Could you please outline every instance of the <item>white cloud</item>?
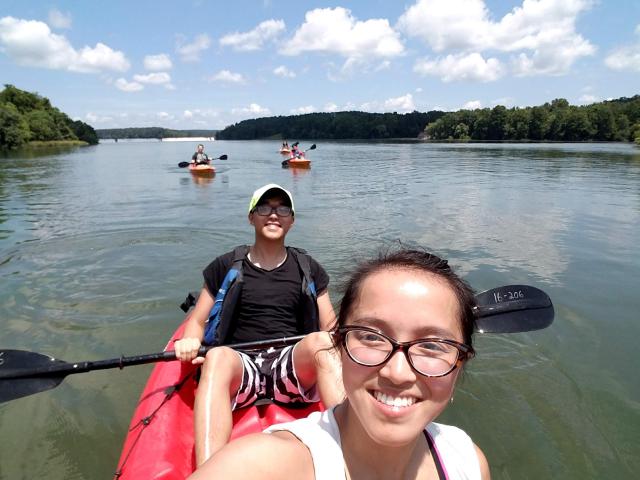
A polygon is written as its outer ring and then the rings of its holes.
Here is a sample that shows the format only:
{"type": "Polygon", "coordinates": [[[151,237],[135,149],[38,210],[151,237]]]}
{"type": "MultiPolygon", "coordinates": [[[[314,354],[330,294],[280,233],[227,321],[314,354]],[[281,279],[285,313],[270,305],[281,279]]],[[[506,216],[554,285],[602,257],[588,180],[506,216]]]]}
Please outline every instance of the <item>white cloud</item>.
{"type": "Polygon", "coordinates": [[[271,113],[269,109],[261,106],[255,103],[251,103],[248,107],[237,108],[233,108],[231,112],[235,115],[241,115],[262,116],[266,116],[271,113]]]}
{"type": "Polygon", "coordinates": [[[123,53],[112,49],[106,45],[98,42],[94,48],[86,46],[79,50],[74,49],[64,36],[52,33],[48,25],[40,21],[24,20],[11,17],[0,18],[0,49],[19,65],[62,70],[85,73],[96,73],[106,70],[125,71],[129,68],[130,64],[123,53]]]}
{"type": "Polygon", "coordinates": [[[415,90],[416,93],[422,93],[423,89],[421,87],[417,87],[415,90]]]}
{"type": "Polygon", "coordinates": [[[447,82],[462,80],[466,80],[486,82],[497,80],[503,75],[504,69],[500,61],[495,58],[484,59],[481,54],[477,53],[449,55],[443,58],[439,58],[435,60],[425,59],[418,60],[414,66],[414,71],[422,75],[430,75],[440,77],[442,81],[447,82]]]}
{"type": "Polygon", "coordinates": [[[137,74],[132,77],[137,82],[145,84],[163,84],[170,83],[171,79],[170,75],[165,72],[157,72],[148,74],[145,75],[137,74]]]}
{"type": "Polygon", "coordinates": [[[193,42],[185,44],[185,40],[184,36],[179,36],[176,51],[183,61],[188,62],[194,62],[199,61],[201,52],[208,49],[210,47],[211,43],[210,37],[206,34],[200,34],[195,38],[193,42]]]}
{"type": "Polygon", "coordinates": [[[274,75],[284,78],[294,78],[296,77],[296,73],[290,70],[286,67],[286,66],[282,65],[274,69],[273,72],[274,75]]]}
{"type": "Polygon", "coordinates": [[[137,82],[129,82],[125,80],[127,79],[122,78],[118,78],[115,83],[115,86],[119,89],[125,92],[135,92],[140,91],[144,89],[144,85],[137,82]]]}
{"type": "MultiPolygon", "coordinates": [[[[614,50],[606,57],[605,62],[606,66],[613,70],[624,71],[622,70],[636,71],[640,72],[640,41],[634,45],[621,46],[614,50]]],[[[635,30],[635,34],[640,36],[640,23],[635,30]]]]}
{"type": "Polygon", "coordinates": [[[90,124],[98,124],[107,123],[113,121],[113,117],[107,116],[101,116],[92,112],[88,112],[85,116],[85,121],[89,123],[90,124]]]}
{"type": "Polygon", "coordinates": [[[161,120],[173,120],[174,116],[166,112],[162,111],[156,113],[156,117],[161,120]]]}
{"type": "Polygon", "coordinates": [[[245,78],[239,73],[234,73],[228,70],[222,70],[212,76],[208,79],[213,82],[218,82],[234,84],[242,84],[246,83],[245,78]]]}
{"type": "Polygon", "coordinates": [[[590,104],[595,103],[599,101],[599,99],[597,96],[590,94],[584,94],[579,97],[579,102],[585,104],[590,104]]]}
{"type": "Polygon", "coordinates": [[[326,112],[334,112],[338,111],[339,108],[338,105],[332,102],[326,103],[323,110],[326,112]]]}
{"type": "Polygon", "coordinates": [[[416,110],[412,94],[409,93],[403,96],[388,99],[381,102],[378,101],[366,102],[360,105],[361,110],[369,112],[394,112],[407,113],[416,110]]]}
{"type": "Polygon", "coordinates": [[[482,102],[478,100],[472,100],[467,102],[463,105],[462,109],[470,110],[481,109],[482,107],[482,102]]]}
{"type": "Polygon", "coordinates": [[[193,117],[193,112],[189,111],[190,110],[185,110],[183,113],[183,118],[188,119],[192,119],[193,117]]]}
{"type": "Polygon", "coordinates": [[[54,8],[49,11],[48,20],[48,24],[52,27],[60,29],[67,29],[71,28],[72,24],[72,18],[70,13],[64,13],[54,8]]]}
{"type": "MultiPolygon", "coordinates": [[[[514,8],[497,22],[493,21],[484,0],[419,0],[405,12],[398,21],[398,27],[410,36],[420,38],[436,52],[457,51],[458,56],[465,52],[482,52],[489,50],[515,54],[512,64],[516,75],[557,75],[566,73],[579,58],[594,54],[595,47],[575,31],[575,25],[578,15],[591,7],[593,0],[523,0],[522,5],[514,8]]],[[[486,82],[486,76],[482,75],[478,79],[486,82]]]]}
{"type": "Polygon", "coordinates": [[[377,59],[387,59],[399,56],[404,53],[404,47],[397,33],[390,26],[387,19],[372,19],[364,21],[359,21],[351,15],[351,11],[341,7],[333,8],[315,9],[306,13],[304,22],[289,41],[280,50],[281,54],[293,56],[306,52],[312,52],[328,54],[337,54],[346,58],[351,63],[371,62],[377,59]]]}
{"type": "Polygon", "coordinates": [[[290,110],[290,113],[294,115],[301,114],[305,114],[312,113],[316,111],[315,107],[313,105],[309,105],[307,106],[303,106],[293,109],[290,110]]]}
{"type": "Polygon", "coordinates": [[[286,29],[285,24],[283,20],[271,20],[262,21],[256,28],[248,32],[242,33],[237,32],[223,36],[219,41],[221,46],[228,46],[237,51],[254,51],[262,49],[265,43],[275,39],[286,29]]]}
{"type": "Polygon", "coordinates": [[[384,105],[384,110],[389,111],[410,112],[416,110],[412,95],[410,93],[400,97],[392,98],[385,100],[384,105]]]}
{"type": "Polygon", "coordinates": [[[145,56],[144,61],[144,69],[151,71],[163,71],[170,70],[173,66],[169,55],[165,54],[158,54],[156,55],[149,55],[145,56]]]}

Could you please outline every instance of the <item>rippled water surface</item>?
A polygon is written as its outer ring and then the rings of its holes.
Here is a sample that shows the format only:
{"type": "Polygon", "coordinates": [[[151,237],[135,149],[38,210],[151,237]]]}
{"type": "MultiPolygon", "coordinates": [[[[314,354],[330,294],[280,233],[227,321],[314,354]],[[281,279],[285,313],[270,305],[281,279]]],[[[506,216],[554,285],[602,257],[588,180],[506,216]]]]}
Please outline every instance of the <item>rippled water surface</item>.
{"type": "MultiPolygon", "coordinates": [[[[483,145],[442,145],[411,143],[317,143],[310,170],[281,170],[277,142],[217,142],[206,145],[210,155],[229,154],[229,160],[216,162],[215,178],[194,178],[176,164],[190,157],[195,143],[119,142],[72,150],[10,153],[0,157],[0,347],[45,353],[69,361],[92,360],[160,351],[182,317],[178,306],[187,291],[201,286],[201,270],[213,257],[253,238],[245,213],[252,190],[267,182],[277,182],[293,191],[297,220],[287,242],[308,249],[332,276],[330,292],[338,300],[340,279],[358,260],[398,241],[425,246],[450,259],[478,291],[514,282],[535,285],[549,293],[557,309],[555,323],[543,332],[477,337],[478,357],[469,364],[452,404],[440,420],[465,428],[486,453],[495,479],[556,478],[636,478],[640,469],[640,392],[638,342],[640,334],[640,149],[623,144],[483,145]]],[[[71,375],[55,389],[0,405],[0,478],[110,478],[114,472],[130,418],[151,366],[71,375]]]]}

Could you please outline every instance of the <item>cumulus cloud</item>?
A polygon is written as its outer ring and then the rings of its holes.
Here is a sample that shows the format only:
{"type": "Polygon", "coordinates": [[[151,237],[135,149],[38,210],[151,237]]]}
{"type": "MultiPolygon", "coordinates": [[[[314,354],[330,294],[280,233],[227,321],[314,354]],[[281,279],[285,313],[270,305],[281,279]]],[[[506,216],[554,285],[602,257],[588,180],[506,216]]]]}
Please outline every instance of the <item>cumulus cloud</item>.
{"type": "Polygon", "coordinates": [[[193,117],[193,112],[192,112],[188,110],[184,110],[183,114],[183,118],[186,119],[192,119],[193,117]]]}
{"type": "Polygon", "coordinates": [[[156,55],[149,55],[145,56],[144,61],[144,69],[151,71],[164,71],[169,70],[173,67],[172,62],[168,54],[158,54],[156,55]]]}
{"type": "Polygon", "coordinates": [[[252,51],[261,50],[267,42],[278,38],[286,28],[283,20],[271,20],[262,21],[257,27],[250,31],[242,33],[237,32],[223,36],[219,41],[220,45],[224,47],[231,47],[237,51],[252,51]]]}
{"type": "Polygon", "coordinates": [[[363,111],[374,112],[394,112],[407,113],[415,110],[416,109],[412,94],[409,93],[403,96],[388,99],[381,102],[377,101],[363,103],[360,107],[363,111]]]}
{"type": "Polygon", "coordinates": [[[266,116],[271,113],[269,109],[265,107],[259,106],[261,105],[255,103],[251,103],[248,107],[234,108],[231,110],[232,114],[237,115],[241,115],[246,116],[244,115],[257,116],[266,116]]]}
{"type": "Polygon", "coordinates": [[[88,112],[85,116],[85,121],[89,123],[90,124],[101,124],[111,122],[113,119],[113,117],[107,116],[103,116],[96,114],[92,112],[88,112]]]}
{"type": "Polygon", "coordinates": [[[202,52],[210,47],[211,43],[210,37],[206,34],[200,34],[190,43],[185,43],[186,41],[185,36],[179,36],[176,51],[182,60],[186,62],[195,62],[200,60],[200,55],[202,52]]]}
{"type": "Polygon", "coordinates": [[[282,66],[279,66],[273,70],[273,74],[279,77],[284,78],[294,78],[296,77],[296,73],[290,70],[285,66],[281,65],[282,66]]]}
{"type": "Polygon", "coordinates": [[[136,82],[129,82],[123,78],[118,78],[115,83],[115,86],[120,90],[128,93],[140,91],[144,89],[144,85],[140,83],[136,82]]]}
{"type": "Polygon", "coordinates": [[[597,96],[590,94],[584,94],[579,97],[579,102],[583,104],[590,104],[595,103],[599,101],[599,99],[597,96]]]}
{"type": "Polygon", "coordinates": [[[164,72],[153,72],[155,73],[144,74],[146,75],[138,74],[134,75],[133,78],[135,82],[142,84],[161,85],[170,90],[174,90],[175,88],[171,82],[171,77],[168,73],[164,72]]]}
{"type": "Polygon", "coordinates": [[[157,73],[152,73],[144,75],[140,74],[137,74],[133,77],[136,82],[147,84],[163,84],[168,83],[172,80],[169,74],[165,72],[155,72],[157,73]]]}
{"type": "Polygon", "coordinates": [[[0,18],[0,49],[19,65],[87,73],[95,73],[107,70],[120,71],[125,71],[130,67],[130,63],[122,52],[114,50],[102,43],[98,43],[93,48],[86,46],[77,51],[64,36],[52,33],[48,25],[39,21],[18,19],[11,17],[0,18]]]}
{"type": "MultiPolygon", "coordinates": [[[[626,70],[640,72],[640,40],[634,45],[627,45],[619,47],[612,51],[605,59],[605,65],[611,69],[621,71],[626,70]]],[[[640,25],[638,25],[635,30],[636,35],[640,36],[640,25]]]]}
{"type": "Polygon", "coordinates": [[[51,27],[59,29],[67,29],[71,28],[72,24],[72,18],[70,13],[64,13],[54,8],[49,11],[48,19],[48,23],[51,27]]]}
{"type": "Polygon", "coordinates": [[[462,109],[471,110],[481,109],[482,107],[482,102],[478,100],[472,100],[467,102],[463,105],[462,109]]]}
{"type": "Polygon", "coordinates": [[[293,109],[290,110],[290,113],[295,115],[300,114],[305,114],[312,113],[316,111],[315,107],[312,105],[306,105],[308,106],[303,106],[293,109]]]}
{"type": "Polygon", "coordinates": [[[449,55],[442,58],[438,58],[434,60],[426,59],[418,60],[414,66],[414,71],[422,75],[430,75],[440,77],[442,81],[447,82],[462,80],[466,80],[486,82],[497,80],[503,75],[504,69],[500,61],[495,58],[484,59],[481,54],[477,53],[449,55]]]}
{"type": "Polygon", "coordinates": [[[245,78],[239,73],[234,73],[228,70],[222,70],[212,76],[208,79],[213,82],[217,82],[233,84],[242,84],[246,83],[245,78]]]}
{"type": "MultiPolygon", "coordinates": [[[[457,55],[470,52],[483,52],[489,50],[515,55],[511,64],[516,75],[558,75],[566,73],[576,60],[595,53],[595,46],[576,32],[575,26],[578,15],[591,7],[593,0],[527,0],[497,21],[493,21],[484,0],[418,0],[414,5],[407,9],[398,22],[398,27],[408,35],[422,39],[434,52],[457,51],[457,55]]],[[[483,81],[490,81],[492,76],[482,75],[476,79],[483,81]]]]}
{"type": "Polygon", "coordinates": [[[350,10],[341,7],[310,10],[306,13],[304,22],[289,41],[281,48],[280,53],[284,55],[294,56],[306,52],[312,52],[328,54],[336,54],[346,58],[351,64],[367,62],[397,57],[404,53],[404,47],[397,33],[391,27],[387,19],[372,19],[364,21],[360,21],[353,17],[350,10]]]}
{"type": "Polygon", "coordinates": [[[323,109],[325,112],[335,112],[339,110],[339,109],[338,105],[332,102],[330,102],[326,104],[325,105],[323,109]]]}

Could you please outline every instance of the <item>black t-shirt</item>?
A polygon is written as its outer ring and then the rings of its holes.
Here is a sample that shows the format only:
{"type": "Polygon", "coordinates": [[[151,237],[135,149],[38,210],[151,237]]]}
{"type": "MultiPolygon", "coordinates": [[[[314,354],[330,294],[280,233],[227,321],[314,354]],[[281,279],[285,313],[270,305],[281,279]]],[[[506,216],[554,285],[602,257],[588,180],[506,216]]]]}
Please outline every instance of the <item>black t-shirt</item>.
{"type": "MultiPolygon", "coordinates": [[[[309,333],[304,331],[302,326],[303,318],[301,303],[303,275],[293,255],[289,252],[284,263],[275,269],[268,271],[255,266],[245,257],[243,264],[243,283],[239,306],[230,330],[232,343],[243,342],[285,337],[309,333]]],[[[214,299],[233,261],[233,251],[217,258],[203,270],[203,274],[206,287],[214,299]]],[[[325,270],[314,260],[310,257],[310,269],[318,294],[322,293],[328,288],[329,277],[325,270]]]]}

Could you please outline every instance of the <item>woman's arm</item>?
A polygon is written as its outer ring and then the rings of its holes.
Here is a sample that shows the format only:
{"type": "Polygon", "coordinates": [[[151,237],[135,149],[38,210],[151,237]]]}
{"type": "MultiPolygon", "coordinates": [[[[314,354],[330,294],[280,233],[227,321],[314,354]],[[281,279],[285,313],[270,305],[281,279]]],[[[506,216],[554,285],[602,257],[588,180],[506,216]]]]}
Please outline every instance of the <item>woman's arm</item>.
{"type": "Polygon", "coordinates": [[[481,480],[490,480],[491,476],[490,473],[490,469],[486,458],[484,454],[478,446],[474,444],[475,449],[477,454],[480,466],[481,476],[481,480]]]}
{"type": "Polygon", "coordinates": [[[287,432],[278,432],[271,434],[260,433],[246,436],[229,443],[206,462],[187,479],[192,480],[203,480],[207,479],[244,480],[248,479],[267,480],[315,479],[315,474],[311,454],[304,444],[291,434],[287,432]]]}

